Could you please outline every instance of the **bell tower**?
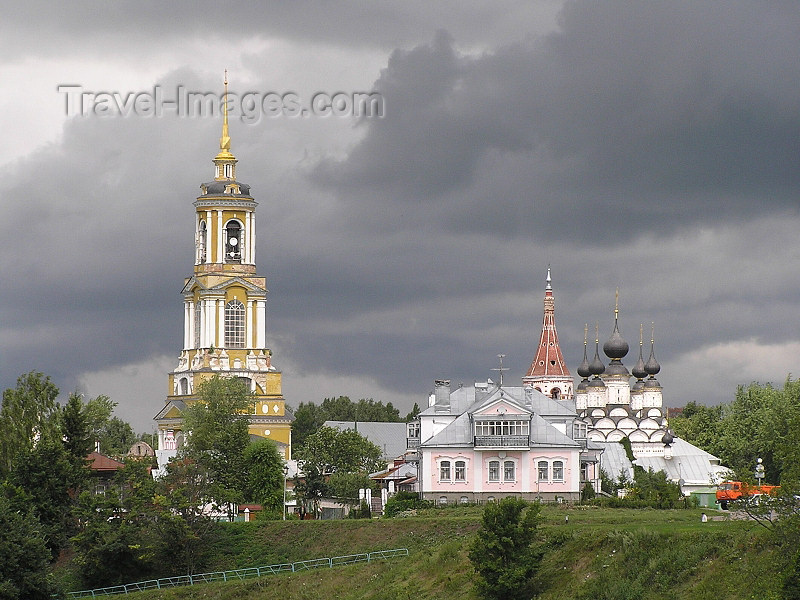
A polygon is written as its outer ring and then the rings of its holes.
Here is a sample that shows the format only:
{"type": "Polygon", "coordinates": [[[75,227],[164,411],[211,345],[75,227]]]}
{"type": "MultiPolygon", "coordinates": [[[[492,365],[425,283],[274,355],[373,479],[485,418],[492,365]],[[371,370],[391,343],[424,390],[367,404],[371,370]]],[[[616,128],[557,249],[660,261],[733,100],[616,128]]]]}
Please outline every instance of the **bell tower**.
{"type": "Polygon", "coordinates": [[[255,403],[249,418],[250,434],[274,440],[286,459],[290,458],[292,413],[286,408],[281,389],[281,373],[272,363],[272,353],[266,346],[266,278],[256,275],[256,208],[258,204],[250,194],[250,186],[236,179],[237,160],[231,152],[231,141],[228,130],[227,79],[226,73],[222,131],[218,154],[213,158],[214,180],[201,184],[201,194],[195,201],[195,259],[193,275],[185,280],[182,292],[184,303],[184,325],[183,346],[176,369],[169,374],[168,393],[165,406],[156,417],[159,430],[159,450],[176,451],[183,441],[181,426],[183,409],[195,400],[194,391],[199,384],[215,375],[240,378],[246,381],[254,395],[255,403]]]}
{"type": "Polygon", "coordinates": [[[551,282],[550,268],[548,266],[545,292],[542,331],[536,355],[526,374],[523,378],[523,386],[531,387],[554,399],[573,400],[573,381],[571,373],[567,367],[559,344],[554,315],[554,299],[551,282]]]}

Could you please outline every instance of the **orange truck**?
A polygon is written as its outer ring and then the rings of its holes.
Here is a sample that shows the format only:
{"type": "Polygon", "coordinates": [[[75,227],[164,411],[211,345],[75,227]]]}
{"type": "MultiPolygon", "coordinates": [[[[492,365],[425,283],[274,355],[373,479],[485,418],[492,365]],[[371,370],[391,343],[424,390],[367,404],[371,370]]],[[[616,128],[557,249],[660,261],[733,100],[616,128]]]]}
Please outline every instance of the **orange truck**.
{"type": "Polygon", "coordinates": [[[768,485],[750,485],[744,482],[736,481],[728,481],[719,484],[716,493],[716,501],[720,506],[722,510],[727,510],[729,503],[744,497],[762,496],[763,495],[774,496],[780,488],[780,486],[768,485]]]}

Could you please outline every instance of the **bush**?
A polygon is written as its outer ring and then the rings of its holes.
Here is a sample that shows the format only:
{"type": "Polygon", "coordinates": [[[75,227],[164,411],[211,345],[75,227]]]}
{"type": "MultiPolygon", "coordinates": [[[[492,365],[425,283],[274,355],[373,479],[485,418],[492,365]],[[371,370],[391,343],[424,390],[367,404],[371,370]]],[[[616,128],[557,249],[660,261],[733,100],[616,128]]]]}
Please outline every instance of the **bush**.
{"type": "Polygon", "coordinates": [[[430,502],[420,499],[417,493],[405,491],[398,492],[388,500],[384,508],[384,516],[389,517],[393,517],[400,513],[410,510],[422,508],[427,508],[431,506],[430,502]]]}
{"type": "Polygon", "coordinates": [[[479,577],[476,586],[482,597],[491,600],[521,600],[531,598],[533,590],[533,578],[538,570],[542,557],[542,550],[533,547],[540,518],[540,505],[529,503],[519,498],[505,497],[497,503],[487,504],[484,510],[481,529],[471,547],[469,557],[479,577]]]}

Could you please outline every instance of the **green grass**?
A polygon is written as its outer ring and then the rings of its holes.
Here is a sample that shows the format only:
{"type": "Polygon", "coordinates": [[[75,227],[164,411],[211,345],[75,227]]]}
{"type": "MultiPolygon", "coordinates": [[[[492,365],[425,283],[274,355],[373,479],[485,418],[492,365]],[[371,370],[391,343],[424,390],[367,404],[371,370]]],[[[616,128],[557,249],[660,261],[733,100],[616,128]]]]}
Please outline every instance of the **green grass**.
{"type": "MultiPolygon", "coordinates": [[[[543,510],[542,539],[546,552],[539,574],[540,600],[617,600],[684,599],[699,600],[780,599],[780,570],[785,568],[786,556],[772,545],[765,530],[745,521],[700,521],[701,510],[670,511],[582,508],[548,506],[543,510]]],[[[219,600],[277,598],[284,600],[339,599],[478,599],[473,587],[474,574],[466,554],[480,523],[481,510],[475,506],[425,510],[410,518],[305,522],[298,521],[226,524],[219,526],[219,534],[210,552],[209,570],[223,570],[402,547],[409,548],[410,556],[389,561],[267,577],[259,579],[140,593],[132,596],[138,600],[206,598],[219,600]]]]}

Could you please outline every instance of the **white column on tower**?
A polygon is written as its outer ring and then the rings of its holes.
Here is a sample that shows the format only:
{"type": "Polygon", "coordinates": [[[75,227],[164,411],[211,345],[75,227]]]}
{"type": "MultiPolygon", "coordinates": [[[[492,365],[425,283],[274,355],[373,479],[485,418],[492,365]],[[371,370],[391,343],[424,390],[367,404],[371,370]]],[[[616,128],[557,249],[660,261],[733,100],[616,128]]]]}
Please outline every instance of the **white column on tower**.
{"type": "Polygon", "coordinates": [[[251,213],[250,238],[250,248],[251,264],[255,265],[256,261],[256,217],[255,213],[251,213]]]}
{"type": "Polygon", "coordinates": [[[195,335],[195,330],[194,326],[195,320],[195,304],[193,300],[188,301],[188,319],[186,324],[187,328],[187,333],[186,335],[188,343],[187,348],[195,348],[197,345],[197,340],[194,339],[195,335]]]}
{"type": "Polygon", "coordinates": [[[247,212],[245,215],[245,230],[244,234],[245,238],[245,243],[242,248],[243,258],[243,263],[248,264],[252,264],[251,253],[251,245],[250,241],[251,235],[251,213],[247,212]]]}
{"type": "Polygon", "coordinates": [[[263,299],[258,299],[256,302],[256,347],[262,349],[265,347],[266,317],[265,318],[266,313],[265,309],[266,305],[266,301],[263,299]]]}
{"type": "Polygon", "coordinates": [[[218,326],[218,346],[223,348],[225,344],[224,317],[224,299],[218,299],[217,302],[217,309],[216,314],[218,326]]]}
{"type": "Polygon", "coordinates": [[[222,210],[217,210],[217,233],[216,237],[217,243],[217,263],[224,263],[223,230],[223,215],[222,210]]]}
{"type": "Polygon", "coordinates": [[[254,301],[248,298],[245,316],[246,326],[246,346],[249,348],[257,347],[254,342],[253,333],[254,301]]]}
{"type": "Polygon", "coordinates": [[[183,348],[187,349],[191,347],[190,333],[191,317],[190,319],[191,305],[191,300],[185,300],[184,307],[184,343],[183,348]]]}

